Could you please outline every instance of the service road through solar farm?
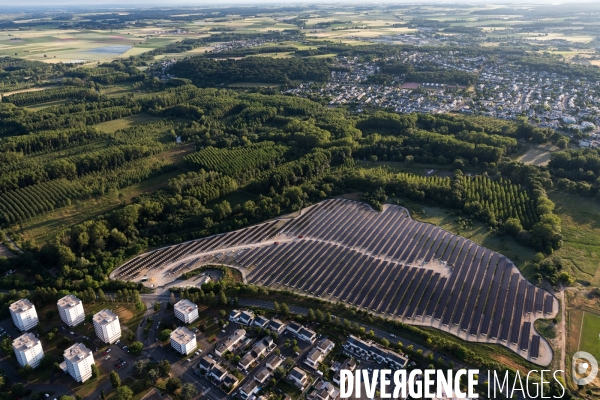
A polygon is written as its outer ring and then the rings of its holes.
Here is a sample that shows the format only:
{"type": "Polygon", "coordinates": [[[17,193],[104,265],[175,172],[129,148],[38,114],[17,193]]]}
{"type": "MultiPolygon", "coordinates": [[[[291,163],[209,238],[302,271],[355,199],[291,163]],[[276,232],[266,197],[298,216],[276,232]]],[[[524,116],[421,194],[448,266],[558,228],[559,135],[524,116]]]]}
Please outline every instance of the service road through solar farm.
{"type": "Polygon", "coordinates": [[[365,203],[342,199],[325,200],[305,209],[295,218],[277,219],[255,226],[155,250],[133,258],[112,273],[111,278],[138,281],[150,279],[158,286],[171,283],[183,273],[205,265],[225,265],[240,269],[246,283],[287,290],[332,301],[341,301],[364,310],[409,324],[433,327],[450,333],[467,341],[500,344],[538,365],[549,365],[552,359],[552,348],[533,328],[536,318],[554,318],[558,312],[558,299],[527,281],[512,262],[504,256],[435,226],[413,220],[406,208],[386,204],[382,212],[377,212],[365,203]]]}

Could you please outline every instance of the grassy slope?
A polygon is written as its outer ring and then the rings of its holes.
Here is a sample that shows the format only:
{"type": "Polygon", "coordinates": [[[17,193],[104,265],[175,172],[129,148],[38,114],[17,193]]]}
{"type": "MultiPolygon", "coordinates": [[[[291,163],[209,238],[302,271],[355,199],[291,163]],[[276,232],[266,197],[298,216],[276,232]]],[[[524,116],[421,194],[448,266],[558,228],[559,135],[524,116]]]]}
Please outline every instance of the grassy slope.
{"type": "Polygon", "coordinates": [[[565,269],[579,280],[588,282],[595,286],[600,285],[600,204],[591,199],[559,192],[553,192],[548,195],[556,204],[556,212],[562,219],[563,246],[554,254],[562,259],[565,269]]]}
{"type": "Polygon", "coordinates": [[[588,352],[598,359],[600,359],[600,316],[585,312],[583,322],[582,330],[579,345],[579,350],[588,352]]]}
{"type": "Polygon", "coordinates": [[[450,212],[438,207],[422,206],[413,207],[409,201],[404,203],[411,212],[412,217],[417,220],[433,224],[453,233],[462,236],[510,258],[521,270],[525,277],[530,277],[534,272],[527,269],[524,265],[526,261],[531,261],[537,252],[530,248],[520,245],[511,236],[497,236],[489,232],[488,227],[484,224],[480,222],[474,221],[472,228],[467,228],[461,227],[457,221],[457,216],[451,214],[450,212]]]}
{"type": "Polygon", "coordinates": [[[84,201],[76,201],[73,205],[61,208],[37,218],[23,223],[20,232],[28,239],[34,239],[38,244],[42,244],[62,230],[78,224],[84,221],[106,213],[118,207],[125,203],[129,203],[131,199],[145,192],[149,192],[154,191],[166,185],[169,179],[173,178],[182,173],[180,169],[149,179],[132,186],[125,188],[120,191],[122,195],[122,199],[108,195],[98,198],[89,199],[84,201]]]}
{"type": "MultiPolygon", "coordinates": [[[[132,199],[141,194],[155,191],[165,186],[169,180],[185,172],[182,161],[183,157],[194,150],[194,145],[182,145],[158,154],[153,157],[148,158],[147,163],[153,163],[157,160],[168,161],[179,166],[179,169],[151,178],[134,185],[119,190],[119,194],[110,195],[74,202],[71,206],[63,207],[23,223],[19,227],[19,232],[23,234],[26,239],[33,239],[37,244],[42,244],[62,230],[71,227],[84,221],[106,213],[124,204],[130,203],[132,199]]],[[[111,121],[120,124],[126,124],[121,120],[111,121]]]]}
{"type": "Polygon", "coordinates": [[[143,113],[139,114],[104,122],[95,125],[93,126],[97,128],[101,131],[106,132],[115,132],[118,130],[128,128],[137,125],[145,123],[153,122],[158,120],[161,118],[156,117],[143,113]]]}

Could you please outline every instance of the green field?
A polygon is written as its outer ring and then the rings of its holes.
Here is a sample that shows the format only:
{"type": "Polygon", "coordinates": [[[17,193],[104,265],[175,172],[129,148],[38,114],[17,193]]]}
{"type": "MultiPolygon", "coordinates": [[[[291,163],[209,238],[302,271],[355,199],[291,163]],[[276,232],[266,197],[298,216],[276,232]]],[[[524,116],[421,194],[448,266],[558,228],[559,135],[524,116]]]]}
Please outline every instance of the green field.
{"type": "Polygon", "coordinates": [[[118,208],[123,204],[130,202],[132,198],[144,193],[156,190],[166,185],[169,179],[174,178],[183,172],[179,170],[175,170],[166,174],[151,178],[140,183],[120,190],[119,193],[109,194],[99,198],[86,200],[85,202],[76,201],[75,204],[55,210],[42,217],[36,218],[21,224],[20,232],[24,235],[25,238],[33,240],[40,245],[50,239],[59,232],[70,227],[72,227],[84,221],[104,214],[118,208]]]}
{"type": "Polygon", "coordinates": [[[563,268],[579,280],[591,283],[596,286],[600,284],[600,204],[591,199],[555,191],[548,195],[556,203],[556,212],[562,221],[563,246],[553,254],[560,257],[563,263],[563,268]]]}
{"type": "Polygon", "coordinates": [[[503,236],[498,236],[491,233],[486,225],[477,221],[473,221],[472,227],[460,223],[457,216],[443,209],[437,207],[423,206],[418,214],[412,214],[415,219],[433,224],[451,232],[469,239],[490,249],[498,252],[509,258],[518,266],[525,277],[531,278],[535,271],[527,269],[526,262],[532,260],[536,253],[533,249],[518,244],[515,239],[507,235],[503,236]]]}
{"type": "Polygon", "coordinates": [[[95,127],[104,132],[115,132],[118,130],[128,128],[137,125],[152,122],[161,119],[147,114],[138,114],[127,117],[117,119],[110,121],[103,122],[95,125],[95,127]]]}
{"type": "Polygon", "coordinates": [[[579,348],[578,350],[587,352],[593,355],[596,359],[600,360],[600,316],[585,312],[583,320],[582,330],[580,334],[579,348]]]}

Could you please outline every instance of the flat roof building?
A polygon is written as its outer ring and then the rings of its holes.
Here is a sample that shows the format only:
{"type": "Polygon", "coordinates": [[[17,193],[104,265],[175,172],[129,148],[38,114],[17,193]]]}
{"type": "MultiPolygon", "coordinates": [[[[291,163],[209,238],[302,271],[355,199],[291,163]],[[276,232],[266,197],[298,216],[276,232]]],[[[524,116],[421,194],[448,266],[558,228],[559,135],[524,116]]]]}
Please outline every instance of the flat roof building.
{"type": "Polygon", "coordinates": [[[33,368],[37,367],[44,355],[40,340],[31,333],[26,333],[13,341],[12,345],[19,364],[23,367],[27,365],[33,368]]]}
{"type": "Polygon", "coordinates": [[[196,304],[187,299],[183,299],[176,303],[174,307],[175,316],[182,321],[187,324],[191,323],[199,318],[198,307],[196,304]]]}
{"type": "Polygon", "coordinates": [[[70,294],[58,300],[57,304],[60,316],[63,322],[69,326],[76,326],[84,321],[85,317],[82,301],[75,296],[70,294]]]}
{"type": "Polygon", "coordinates": [[[104,309],[97,313],[93,317],[93,322],[95,331],[99,339],[106,343],[111,344],[118,340],[121,336],[121,331],[119,317],[109,309],[104,309]]]}
{"type": "Polygon", "coordinates": [[[27,299],[21,299],[11,304],[9,308],[12,319],[14,323],[20,331],[25,331],[30,329],[34,327],[38,324],[38,318],[36,310],[34,305],[27,299]]]}
{"type": "Polygon", "coordinates": [[[179,327],[170,333],[170,341],[173,348],[177,351],[182,354],[189,354],[196,350],[197,346],[196,337],[194,333],[184,327],[179,327]]]}
{"type": "Polygon", "coordinates": [[[84,382],[92,376],[91,366],[95,364],[92,351],[83,344],[81,343],[77,343],[65,350],[63,356],[64,356],[66,371],[78,382],[84,382]]]}

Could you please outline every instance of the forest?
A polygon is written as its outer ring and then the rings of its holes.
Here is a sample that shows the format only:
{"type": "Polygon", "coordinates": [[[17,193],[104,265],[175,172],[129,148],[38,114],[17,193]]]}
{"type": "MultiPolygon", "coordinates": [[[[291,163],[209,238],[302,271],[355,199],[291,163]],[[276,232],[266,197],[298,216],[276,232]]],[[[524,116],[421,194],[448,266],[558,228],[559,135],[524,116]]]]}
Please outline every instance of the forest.
{"type": "Polygon", "coordinates": [[[284,84],[294,80],[302,80],[324,82],[328,80],[329,72],[327,60],[319,59],[285,58],[251,57],[240,59],[214,60],[201,57],[192,57],[175,64],[169,71],[180,78],[191,79],[194,84],[203,87],[240,82],[259,82],[284,84]]]}
{"type": "MultiPolygon", "coordinates": [[[[22,242],[27,255],[2,261],[3,269],[14,269],[18,265],[29,271],[36,264],[61,271],[56,277],[46,276],[42,280],[60,290],[83,290],[114,285],[106,276],[125,260],[151,247],[179,242],[244,227],[347,191],[375,191],[382,188],[387,196],[400,195],[415,201],[446,207],[481,220],[500,233],[514,236],[519,242],[549,254],[561,245],[560,223],[545,192],[553,180],[534,168],[524,169],[507,158],[517,147],[516,138],[545,141],[552,139],[551,133],[504,120],[499,124],[490,118],[443,115],[398,114],[381,111],[364,115],[351,114],[343,109],[331,109],[313,101],[296,97],[199,87],[186,84],[153,92],[138,99],[98,97],[85,100],[71,99],[61,106],[52,106],[33,112],[8,103],[2,106],[4,128],[0,146],[4,151],[0,192],[0,223],[10,232],[15,223],[37,218],[78,201],[103,197],[112,192],[172,171],[181,171],[162,188],[139,196],[115,210],[68,228],[46,243],[22,242]],[[435,163],[456,170],[452,178],[422,177],[413,173],[395,173],[378,169],[366,170],[354,166],[361,159],[399,161],[405,163],[435,163]],[[163,117],[160,121],[145,123],[108,134],[87,126],[83,121],[99,121],[142,113],[163,117]],[[184,157],[182,164],[155,159],[185,143],[192,144],[197,150],[184,157]],[[254,196],[241,203],[233,204],[226,197],[240,191],[254,196]],[[471,167],[484,174],[472,179],[460,171],[471,167]],[[24,258],[36,260],[24,267],[24,258]],[[119,108],[115,116],[106,110],[119,108]]],[[[12,287],[32,289],[39,284],[25,280],[11,283],[12,287]]],[[[43,100],[33,91],[29,96],[23,94],[20,101],[30,104],[43,100]]]]}
{"type": "MultiPolygon", "coordinates": [[[[463,114],[402,114],[380,110],[354,114],[343,107],[326,107],[323,103],[262,88],[226,89],[223,85],[246,82],[292,85],[298,81],[326,82],[333,67],[329,58],[302,58],[303,52],[364,57],[393,56],[412,47],[406,46],[328,44],[327,49],[297,50],[292,58],[251,57],[217,60],[210,55],[185,57],[167,70],[177,77],[165,82],[139,69],[161,53],[187,51],[205,44],[206,40],[185,40],[126,59],[103,63],[94,68],[29,62],[8,58],[0,62],[0,83],[8,87],[29,85],[23,77],[35,74],[43,79],[63,77],[63,84],[42,91],[26,92],[6,96],[0,106],[0,223],[4,232],[18,241],[25,253],[16,257],[0,260],[0,271],[19,269],[25,273],[38,269],[58,271],[55,275],[43,274],[38,282],[14,278],[0,284],[21,290],[50,285],[60,290],[80,290],[130,285],[107,280],[109,273],[128,259],[148,249],[236,229],[305,207],[328,197],[356,191],[377,210],[388,199],[401,198],[442,208],[482,222],[496,235],[511,235],[517,242],[550,256],[562,245],[561,223],[546,192],[552,188],[594,196],[598,191],[598,152],[567,150],[554,153],[548,167],[527,166],[512,160],[525,144],[557,143],[565,138],[550,128],[538,128],[523,120],[513,121],[463,114]],[[121,202],[119,206],[63,229],[41,244],[25,238],[20,227],[29,221],[40,221],[74,205],[104,199],[157,178],[163,182],[157,188],[121,202]],[[98,123],[121,120],[130,116],[159,118],[109,133],[96,127],[98,123]],[[130,84],[139,94],[107,95],[107,86],[130,84]],[[423,176],[414,169],[415,165],[438,166],[446,176],[423,176]],[[176,158],[170,155],[184,148],[188,150],[176,158]],[[385,162],[397,163],[396,169],[385,168],[385,162]],[[375,163],[375,168],[362,168],[364,162],[375,163]],[[39,109],[29,107],[53,102],[39,109]]],[[[475,77],[467,73],[387,61],[380,64],[383,75],[404,75],[406,79],[473,84],[475,77]]],[[[556,283],[558,270],[548,269],[542,277],[556,283]]],[[[294,50],[282,45],[264,48],[274,52],[294,50]]],[[[465,54],[486,54],[487,49],[464,49],[465,54]]],[[[268,33],[265,38],[278,41],[280,33],[268,33]]],[[[248,54],[257,54],[267,50],[250,49],[248,54]]],[[[247,40],[261,36],[249,33],[247,40]]]]}

